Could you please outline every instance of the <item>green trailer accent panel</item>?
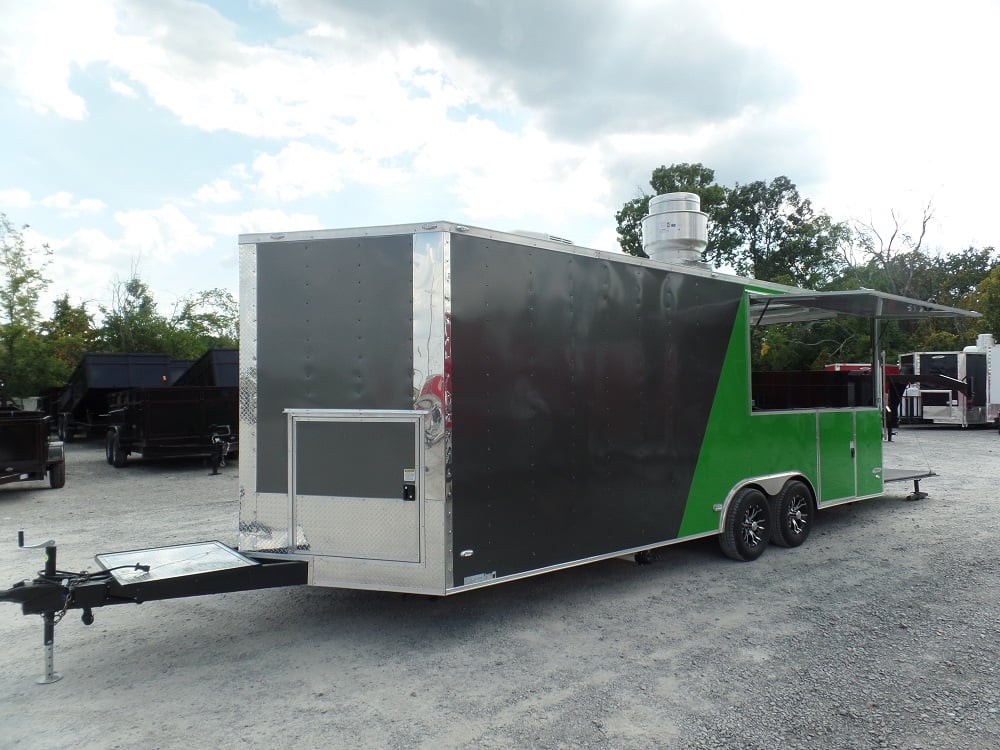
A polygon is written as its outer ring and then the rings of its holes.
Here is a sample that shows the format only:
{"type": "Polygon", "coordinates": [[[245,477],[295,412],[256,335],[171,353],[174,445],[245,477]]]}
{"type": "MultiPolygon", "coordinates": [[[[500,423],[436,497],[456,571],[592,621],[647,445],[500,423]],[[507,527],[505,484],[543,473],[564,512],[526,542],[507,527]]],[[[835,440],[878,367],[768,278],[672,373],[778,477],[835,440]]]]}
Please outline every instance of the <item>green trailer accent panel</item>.
{"type": "Polygon", "coordinates": [[[803,476],[813,487],[821,504],[878,494],[883,491],[880,469],[882,460],[880,411],[870,407],[833,409],[809,408],[754,412],[751,408],[748,326],[748,305],[745,299],[733,327],[679,533],[680,538],[718,531],[721,520],[719,508],[733,489],[754,478],[793,473],[803,476]]]}
{"type": "Polygon", "coordinates": [[[882,450],[882,416],[880,411],[873,409],[856,411],[857,471],[857,494],[862,497],[884,493],[884,476],[882,472],[883,459],[882,450]]]}
{"type": "Polygon", "coordinates": [[[819,487],[820,503],[852,497],[856,495],[855,466],[855,458],[856,454],[853,411],[818,412],[819,427],[820,477],[819,487]]]}
{"type": "Polygon", "coordinates": [[[784,412],[750,412],[749,359],[747,333],[747,304],[745,299],[735,320],[712,408],[679,534],[680,538],[718,531],[721,515],[715,508],[723,502],[733,488],[749,478],[793,471],[802,474],[814,485],[818,477],[816,438],[816,412],[812,410],[792,410],[784,412]]]}

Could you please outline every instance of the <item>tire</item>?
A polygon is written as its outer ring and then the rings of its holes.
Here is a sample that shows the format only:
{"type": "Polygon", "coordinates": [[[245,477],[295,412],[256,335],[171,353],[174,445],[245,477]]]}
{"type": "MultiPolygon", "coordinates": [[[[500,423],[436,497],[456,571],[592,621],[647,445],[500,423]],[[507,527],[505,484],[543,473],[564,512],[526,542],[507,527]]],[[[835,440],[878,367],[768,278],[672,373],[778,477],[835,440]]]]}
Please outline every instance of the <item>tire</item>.
{"type": "Polygon", "coordinates": [[[113,457],[112,442],[115,435],[114,430],[109,430],[106,434],[105,447],[106,461],[109,465],[113,465],[113,457]]]}
{"type": "Polygon", "coordinates": [[[109,463],[116,468],[121,468],[127,465],[127,454],[121,449],[119,435],[114,431],[110,431],[108,435],[106,451],[109,459],[109,463]]]}
{"type": "Polygon", "coordinates": [[[731,504],[723,524],[723,530],[720,536],[720,543],[723,553],[736,561],[751,561],[757,559],[765,550],[770,540],[771,513],[767,497],[759,490],[748,487],[738,492],[731,504]]]}
{"type": "Polygon", "coordinates": [[[49,480],[51,489],[59,489],[65,486],[65,462],[60,462],[49,467],[49,480]]]}
{"type": "Polygon", "coordinates": [[[60,415],[58,422],[57,433],[60,440],[66,443],[71,442],[74,434],[69,425],[69,419],[67,415],[60,415]]]}
{"type": "Polygon", "coordinates": [[[815,518],[815,514],[812,494],[805,483],[795,480],[787,483],[777,498],[772,500],[772,541],[779,546],[796,547],[804,543],[810,532],[815,518]]]}

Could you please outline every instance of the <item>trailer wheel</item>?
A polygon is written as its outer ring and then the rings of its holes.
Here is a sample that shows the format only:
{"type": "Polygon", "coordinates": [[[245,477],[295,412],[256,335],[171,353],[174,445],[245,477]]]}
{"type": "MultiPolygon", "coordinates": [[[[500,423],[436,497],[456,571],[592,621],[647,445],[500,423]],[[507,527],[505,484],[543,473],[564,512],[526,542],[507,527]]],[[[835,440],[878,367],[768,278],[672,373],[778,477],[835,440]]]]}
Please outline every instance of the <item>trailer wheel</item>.
{"type": "Polygon", "coordinates": [[[127,462],[127,455],[122,451],[118,434],[115,430],[111,430],[107,433],[106,444],[106,456],[108,463],[117,468],[121,468],[125,466],[127,462]]]}
{"type": "Polygon", "coordinates": [[[724,554],[736,561],[751,561],[757,559],[765,550],[770,539],[771,514],[767,498],[761,491],[748,487],[740,491],[733,500],[723,524],[723,530],[720,536],[720,544],[724,554]]]}
{"type": "Polygon", "coordinates": [[[59,439],[64,442],[71,442],[74,434],[69,425],[69,419],[67,415],[61,414],[58,419],[57,432],[59,439]]]}
{"type": "Polygon", "coordinates": [[[780,494],[771,501],[773,517],[772,541],[780,546],[789,547],[796,547],[804,543],[810,532],[814,519],[814,511],[812,494],[804,482],[795,480],[787,483],[780,494]]]}
{"type": "Polygon", "coordinates": [[[49,473],[50,489],[59,489],[65,486],[65,462],[61,462],[51,465],[49,468],[49,473]]]}

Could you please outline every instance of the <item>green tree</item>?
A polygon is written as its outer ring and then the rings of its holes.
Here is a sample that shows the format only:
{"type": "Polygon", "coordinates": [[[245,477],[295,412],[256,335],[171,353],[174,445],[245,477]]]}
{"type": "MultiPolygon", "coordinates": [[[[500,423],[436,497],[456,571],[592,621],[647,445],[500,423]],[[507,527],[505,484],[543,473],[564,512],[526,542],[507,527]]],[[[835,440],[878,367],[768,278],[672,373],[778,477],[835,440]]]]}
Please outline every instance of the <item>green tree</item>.
{"type": "Polygon", "coordinates": [[[169,341],[170,328],[168,320],[158,312],[157,305],[147,284],[134,271],[127,281],[116,283],[110,305],[100,305],[99,309],[104,319],[98,333],[97,342],[105,352],[166,352],[169,341]]]}
{"type": "Polygon", "coordinates": [[[234,348],[238,346],[238,305],[230,293],[221,289],[213,289],[196,293],[180,300],[169,317],[161,314],[149,286],[134,272],[130,279],[117,287],[112,305],[100,307],[104,320],[97,337],[97,343],[104,351],[119,352],[153,352],[164,353],[176,358],[198,358],[210,348],[234,348]]]}
{"type": "Polygon", "coordinates": [[[989,274],[978,284],[975,291],[968,300],[971,308],[980,312],[983,316],[977,323],[981,333],[992,333],[1000,340],[1000,261],[993,266],[989,274]]]}
{"type": "Polygon", "coordinates": [[[44,386],[55,386],[64,384],[84,354],[95,347],[98,332],[94,327],[92,315],[87,312],[85,302],[75,306],[70,303],[68,295],[64,295],[54,302],[52,318],[41,323],[40,330],[46,346],[46,355],[44,359],[44,386]]]}
{"type": "Polygon", "coordinates": [[[809,200],[801,197],[796,187],[787,177],[779,176],[769,183],[757,181],[744,185],[738,184],[728,191],[726,203],[715,213],[718,226],[714,246],[707,249],[706,254],[718,265],[728,265],[741,275],[757,279],[787,283],[808,288],[823,288],[841,275],[845,265],[842,246],[849,240],[850,230],[846,224],[835,222],[825,214],[815,212],[809,200]]]}
{"type": "Polygon", "coordinates": [[[189,344],[200,350],[198,356],[209,348],[234,348],[238,346],[239,330],[239,313],[238,304],[230,292],[223,289],[216,288],[196,293],[181,300],[171,322],[173,330],[187,338],[189,344]]]}
{"type": "Polygon", "coordinates": [[[4,213],[0,213],[0,325],[0,376],[3,380],[7,396],[27,396],[37,390],[37,360],[40,345],[37,330],[39,317],[38,304],[41,293],[47,288],[49,281],[44,274],[51,252],[47,245],[37,248],[28,247],[24,237],[24,230],[28,229],[27,225],[17,228],[4,213]]]}

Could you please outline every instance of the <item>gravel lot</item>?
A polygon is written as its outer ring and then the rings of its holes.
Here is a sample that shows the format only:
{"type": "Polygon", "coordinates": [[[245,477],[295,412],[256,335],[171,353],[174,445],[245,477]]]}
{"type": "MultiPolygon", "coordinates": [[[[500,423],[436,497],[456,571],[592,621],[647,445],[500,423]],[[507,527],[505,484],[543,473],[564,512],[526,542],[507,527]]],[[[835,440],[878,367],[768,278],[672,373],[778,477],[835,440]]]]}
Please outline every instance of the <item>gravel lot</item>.
{"type": "MultiPolygon", "coordinates": [[[[1000,532],[1000,438],[995,431],[906,426],[886,448],[886,466],[933,469],[940,475],[923,481],[928,500],[905,502],[910,486],[898,484],[882,499],[826,510],[805,546],[791,550],[773,546],[757,562],[740,564],[722,557],[713,539],[662,549],[655,564],[643,566],[616,560],[442,599],[298,587],[97,609],[90,628],[72,610],[56,628],[56,667],[64,679],[52,685],[34,684],[43,669],[41,619],[24,617],[17,606],[0,602],[0,747],[171,748],[373,747],[400,748],[879,748],[962,750],[1000,748],[1000,572],[997,549],[1000,532]]],[[[18,528],[32,541],[56,538],[61,569],[94,569],[92,554],[214,538],[235,545],[238,485],[235,465],[212,477],[201,462],[107,466],[100,444],[69,444],[67,486],[54,492],[44,483],[0,486],[0,589],[31,576],[43,564],[41,551],[16,548],[18,528]]]]}

